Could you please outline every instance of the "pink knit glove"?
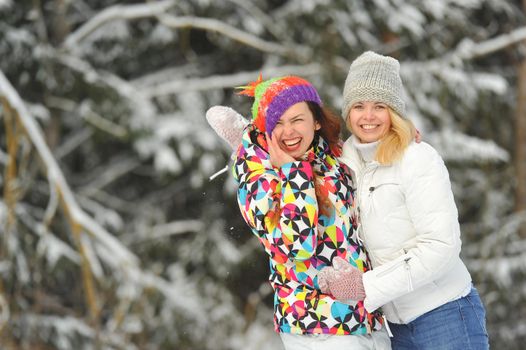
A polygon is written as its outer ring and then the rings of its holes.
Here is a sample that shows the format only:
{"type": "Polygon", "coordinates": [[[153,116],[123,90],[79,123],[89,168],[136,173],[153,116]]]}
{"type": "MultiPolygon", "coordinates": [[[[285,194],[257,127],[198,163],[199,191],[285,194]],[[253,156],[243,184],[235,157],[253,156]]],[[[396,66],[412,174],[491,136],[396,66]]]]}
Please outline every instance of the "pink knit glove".
{"type": "Polygon", "coordinates": [[[330,292],[336,299],[341,300],[351,299],[354,300],[362,300],[366,297],[362,279],[363,273],[341,257],[336,257],[333,261],[333,266],[324,268],[318,275],[318,285],[320,286],[320,290],[324,293],[330,292]]]}
{"type": "Polygon", "coordinates": [[[332,266],[330,266],[323,268],[318,274],[318,284],[321,292],[325,294],[330,294],[329,281],[333,279],[336,272],[332,266]]]}
{"type": "Polygon", "coordinates": [[[242,136],[244,128],[249,122],[233,109],[225,106],[218,106],[210,107],[206,113],[206,118],[209,124],[212,128],[222,139],[226,141],[233,150],[236,150],[241,143],[242,136]]]}

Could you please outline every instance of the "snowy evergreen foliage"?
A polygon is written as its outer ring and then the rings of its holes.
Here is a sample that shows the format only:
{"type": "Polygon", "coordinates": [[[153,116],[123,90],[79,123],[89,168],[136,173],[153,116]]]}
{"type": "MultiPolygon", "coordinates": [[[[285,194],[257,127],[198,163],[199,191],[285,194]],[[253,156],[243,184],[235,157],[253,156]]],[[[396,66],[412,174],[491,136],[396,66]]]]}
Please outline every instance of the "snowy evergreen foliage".
{"type": "Polygon", "coordinates": [[[516,64],[523,58],[526,20],[519,0],[334,0],[198,0],[123,1],[115,0],[0,0],[0,121],[0,180],[3,190],[0,206],[0,345],[6,349],[279,349],[279,339],[273,332],[267,257],[242,221],[235,200],[235,185],[229,172],[210,181],[209,177],[228,163],[231,151],[206,123],[205,112],[211,106],[223,103],[248,116],[251,100],[235,95],[232,88],[256,79],[261,71],[264,77],[295,73],[311,80],[336,112],[341,105],[341,91],[351,61],[366,49],[392,55],[401,61],[410,117],[415,121],[425,140],[434,145],[448,162],[463,230],[463,253],[487,308],[488,327],[492,348],[520,350],[526,340],[525,238],[519,231],[526,226],[526,213],[514,212],[513,193],[518,180],[512,161],[514,155],[513,130],[517,93],[516,64]]]}

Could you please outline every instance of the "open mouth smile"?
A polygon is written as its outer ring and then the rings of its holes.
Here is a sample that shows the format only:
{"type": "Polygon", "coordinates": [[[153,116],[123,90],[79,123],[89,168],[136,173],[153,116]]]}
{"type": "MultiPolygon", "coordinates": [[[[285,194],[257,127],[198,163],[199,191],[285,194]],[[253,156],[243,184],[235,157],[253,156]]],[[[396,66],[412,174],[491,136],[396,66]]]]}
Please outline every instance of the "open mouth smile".
{"type": "Polygon", "coordinates": [[[287,147],[293,147],[297,145],[301,142],[301,138],[297,137],[299,138],[287,139],[289,140],[283,140],[282,143],[287,147]]]}
{"type": "Polygon", "coordinates": [[[362,129],[367,130],[371,130],[376,128],[380,126],[377,124],[364,124],[360,126],[362,129]]]}

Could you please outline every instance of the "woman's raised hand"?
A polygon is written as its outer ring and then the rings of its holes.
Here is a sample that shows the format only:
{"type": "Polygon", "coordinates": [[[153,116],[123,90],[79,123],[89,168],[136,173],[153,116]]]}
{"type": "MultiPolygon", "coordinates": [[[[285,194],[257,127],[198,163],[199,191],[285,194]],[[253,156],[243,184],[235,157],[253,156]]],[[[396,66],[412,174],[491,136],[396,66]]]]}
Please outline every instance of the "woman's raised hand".
{"type": "Polygon", "coordinates": [[[295,161],[295,159],[280,148],[277,138],[271,138],[267,132],[266,136],[270,158],[270,160],[273,166],[280,168],[285,164],[295,161]]]}

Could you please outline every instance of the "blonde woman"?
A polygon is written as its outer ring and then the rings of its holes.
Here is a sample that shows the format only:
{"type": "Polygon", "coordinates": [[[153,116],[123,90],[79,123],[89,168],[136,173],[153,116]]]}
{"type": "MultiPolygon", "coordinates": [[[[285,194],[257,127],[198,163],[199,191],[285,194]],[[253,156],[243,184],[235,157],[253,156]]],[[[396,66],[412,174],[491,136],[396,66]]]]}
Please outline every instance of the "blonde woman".
{"type": "Polygon", "coordinates": [[[448,173],[443,161],[435,149],[425,142],[414,143],[415,128],[406,115],[398,60],[369,51],[362,54],[351,65],[344,89],[343,117],[352,135],[344,144],[341,160],[353,170],[357,187],[356,198],[358,202],[360,222],[359,235],[369,255],[373,269],[362,274],[350,267],[343,273],[329,266],[324,273],[328,292],[336,285],[340,291],[339,297],[346,298],[346,293],[341,289],[342,282],[352,289],[363,285],[366,295],[364,304],[369,313],[381,307],[389,323],[393,349],[447,350],[488,349],[488,337],[485,325],[485,309],[476,290],[472,285],[471,276],[460,257],[461,243],[457,209],[454,200],[448,173]]]}

